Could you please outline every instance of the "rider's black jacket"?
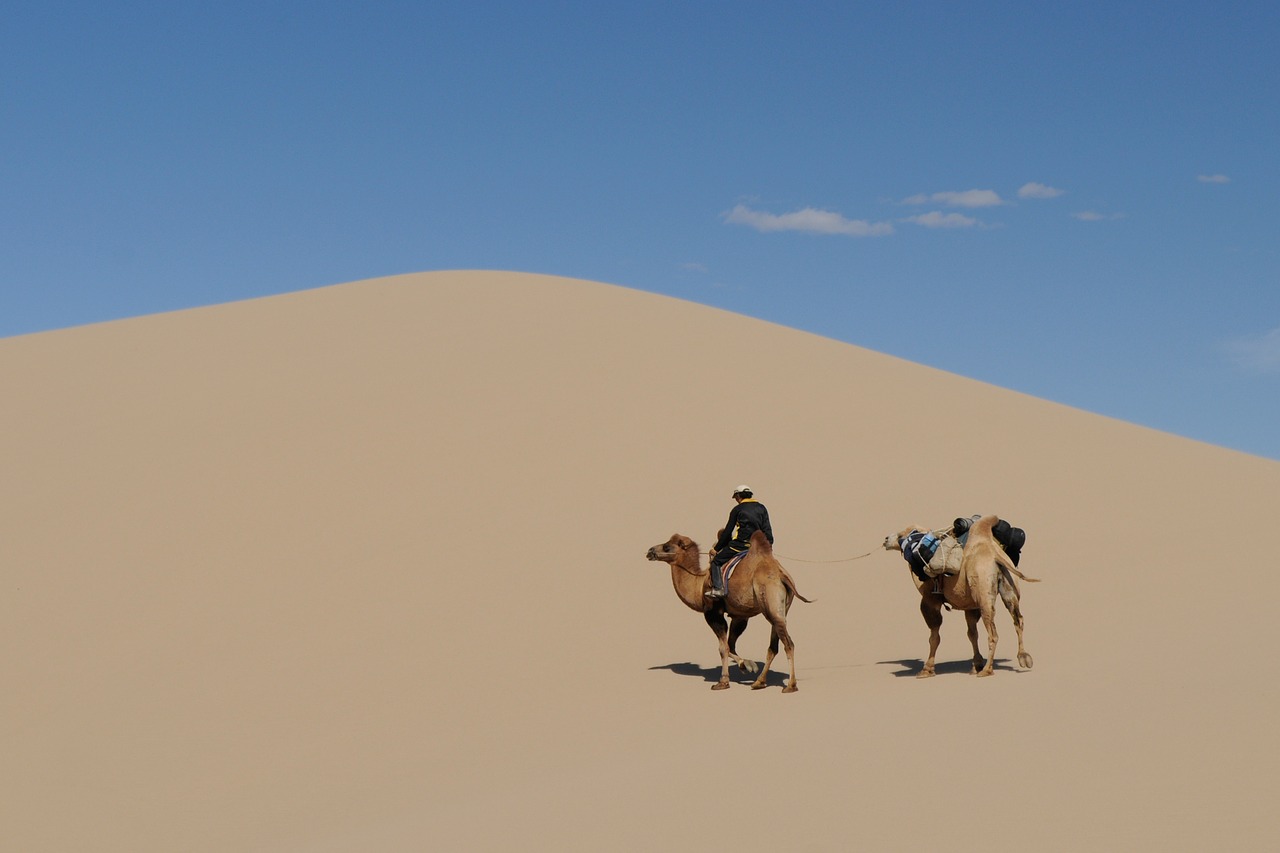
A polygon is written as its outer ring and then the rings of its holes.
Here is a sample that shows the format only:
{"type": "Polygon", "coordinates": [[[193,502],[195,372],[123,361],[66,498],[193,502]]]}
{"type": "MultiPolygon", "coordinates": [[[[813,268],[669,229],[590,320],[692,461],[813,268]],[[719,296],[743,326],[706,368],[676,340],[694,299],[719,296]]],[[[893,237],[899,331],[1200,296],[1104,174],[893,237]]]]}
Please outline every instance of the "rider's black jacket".
{"type": "Polygon", "coordinates": [[[742,552],[748,549],[751,536],[757,530],[762,530],[772,545],[774,538],[768,512],[764,505],[753,499],[747,498],[733,508],[730,513],[725,527],[716,543],[715,550],[720,553],[726,548],[733,552],[742,552]]]}

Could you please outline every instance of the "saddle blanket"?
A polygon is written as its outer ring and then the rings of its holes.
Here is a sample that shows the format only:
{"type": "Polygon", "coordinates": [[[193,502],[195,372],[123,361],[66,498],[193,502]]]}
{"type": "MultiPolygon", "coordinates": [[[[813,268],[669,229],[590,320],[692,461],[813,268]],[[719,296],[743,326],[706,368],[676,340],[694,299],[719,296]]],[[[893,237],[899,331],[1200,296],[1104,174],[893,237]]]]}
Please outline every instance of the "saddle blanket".
{"type": "Polygon", "coordinates": [[[723,577],[723,581],[726,587],[734,571],[740,562],[744,559],[748,552],[744,551],[732,557],[722,568],[723,577]]]}

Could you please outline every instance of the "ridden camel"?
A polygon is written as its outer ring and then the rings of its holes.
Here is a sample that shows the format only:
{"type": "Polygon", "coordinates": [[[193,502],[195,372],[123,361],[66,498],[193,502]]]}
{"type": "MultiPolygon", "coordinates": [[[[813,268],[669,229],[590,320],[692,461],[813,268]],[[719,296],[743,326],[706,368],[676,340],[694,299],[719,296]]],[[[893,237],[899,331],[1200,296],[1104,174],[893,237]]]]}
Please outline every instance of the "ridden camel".
{"type": "Polygon", "coordinates": [[[675,533],[667,542],[651,547],[647,553],[647,560],[669,562],[675,592],[686,606],[701,613],[719,640],[722,668],[720,680],[711,689],[720,690],[730,687],[728,672],[730,657],[746,672],[755,672],[756,664],[737,655],[736,642],[752,616],[763,614],[772,626],[770,643],[763,669],[752,685],[752,689],[764,689],[768,672],[781,640],[790,664],[790,678],[782,692],[789,693],[797,691],[793,642],[787,629],[786,617],[793,598],[811,602],[799,594],[793,580],[773,555],[772,547],[764,534],[758,530],[751,538],[748,552],[728,580],[726,597],[719,600],[706,598],[704,594],[710,587],[710,573],[700,566],[698,545],[687,537],[675,533]],[[726,627],[725,613],[732,620],[726,627]]]}
{"type": "MultiPolygon", "coordinates": [[[[1023,645],[1024,620],[1020,608],[1020,592],[1012,575],[1032,583],[1040,579],[1025,576],[1017,569],[991,533],[999,517],[988,515],[971,525],[957,568],[954,557],[961,548],[950,533],[946,533],[931,566],[937,561],[944,561],[953,573],[939,575],[935,580],[923,581],[912,572],[911,577],[921,595],[920,611],[930,630],[929,655],[918,678],[935,676],[935,659],[940,640],[943,603],[965,612],[968,636],[973,648],[973,674],[989,677],[993,672],[998,635],[995,624],[996,597],[1002,599],[1013,620],[1018,640],[1018,662],[1023,668],[1031,669],[1034,661],[1023,645]],[[988,636],[988,658],[984,661],[979,649],[977,625],[981,618],[988,636]],[[939,583],[941,594],[934,591],[939,583]]],[[[899,551],[903,540],[912,532],[929,530],[921,526],[914,526],[885,538],[885,550],[899,551]]]]}

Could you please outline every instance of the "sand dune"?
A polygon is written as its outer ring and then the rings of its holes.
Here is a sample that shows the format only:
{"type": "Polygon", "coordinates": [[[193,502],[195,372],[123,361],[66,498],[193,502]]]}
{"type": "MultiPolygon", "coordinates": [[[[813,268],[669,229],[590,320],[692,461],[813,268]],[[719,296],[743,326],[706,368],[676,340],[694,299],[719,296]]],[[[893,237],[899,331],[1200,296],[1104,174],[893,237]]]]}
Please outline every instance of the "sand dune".
{"type": "MultiPolygon", "coordinates": [[[[1278,584],[1266,542],[1280,498],[1280,464],[1129,425],[738,315],[604,284],[511,273],[451,272],[398,277],[0,341],[3,430],[0,546],[5,848],[20,851],[700,850],[721,843],[738,850],[1265,850],[1275,845],[1271,798],[1280,783],[1280,737],[1273,723],[1280,682],[1270,621],[1278,584]],[[729,511],[732,485],[747,481],[771,510],[779,555],[810,599],[792,607],[800,690],[710,689],[720,665],[712,632],[675,598],[666,566],[644,560],[645,549],[679,531],[708,545],[729,511]],[[1021,567],[1044,582],[1023,589],[1033,671],[1016,670],[1012,625],[1004,613],[996,676],[972,679],[962,617],[947,616],[936,679],[915,680],[928,638],[903,561],[878,543],[907,522],[941,525],[972,512],[996,512],[1029,531],[1021,567]]],[[[768,631],[753,624],[739,648],[762,660],[768,631]]]]}

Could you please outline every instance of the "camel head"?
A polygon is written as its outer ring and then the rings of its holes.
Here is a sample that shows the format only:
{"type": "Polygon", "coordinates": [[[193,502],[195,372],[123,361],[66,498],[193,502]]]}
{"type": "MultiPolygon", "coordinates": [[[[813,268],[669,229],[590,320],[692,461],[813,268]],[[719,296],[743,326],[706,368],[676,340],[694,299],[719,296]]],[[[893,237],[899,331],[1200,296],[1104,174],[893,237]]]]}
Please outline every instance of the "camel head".
{"type": "Polygon", "coordinates": [[[912,532],[927,530],[928,528],[917,525],[912,525],[895,534],[891,534],[885,538],[883,545],[884,549],[888,551],[896,551],[900,550],[902,541],[908,537],[912,532]]]}
{"type": "Polygon", "coordinates": [[[684,554],[691,552],[695,564],[696,566],[699,552],[698,546],[691,538],[678,534],[674,534],[666,542],[654,546],[649,549],[646,556],[648,560],[673,563],[681,559],[684,554]]]}

